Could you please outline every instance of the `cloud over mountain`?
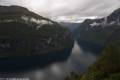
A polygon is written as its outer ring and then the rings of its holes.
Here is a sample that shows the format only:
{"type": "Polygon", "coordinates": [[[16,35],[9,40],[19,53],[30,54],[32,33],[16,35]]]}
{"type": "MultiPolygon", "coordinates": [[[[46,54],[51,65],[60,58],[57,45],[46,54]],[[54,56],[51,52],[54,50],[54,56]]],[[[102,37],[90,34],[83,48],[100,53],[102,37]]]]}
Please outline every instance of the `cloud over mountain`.
{"type": "Polygon", "coordinates": [[[72,21],[71,20],[77,21],[75,20],[81,20],[80,16],[81,17],[87,17],[96,16],[101,17],[109,15],[111,12],[120,7],[120,0],[0,0],[0,4],[13,5],[20,5],[28,8],[33,11],[35,11],[35,12],[40,14],[41,15],[49,17],[53,19],[58,20],[64,17],[64,19],[72,21]]]}

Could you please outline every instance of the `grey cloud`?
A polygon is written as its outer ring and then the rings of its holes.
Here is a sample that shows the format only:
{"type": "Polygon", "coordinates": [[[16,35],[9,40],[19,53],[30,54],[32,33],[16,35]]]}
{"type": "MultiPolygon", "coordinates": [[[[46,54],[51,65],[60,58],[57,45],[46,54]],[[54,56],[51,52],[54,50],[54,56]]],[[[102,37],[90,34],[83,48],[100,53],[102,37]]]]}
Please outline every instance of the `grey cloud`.
{"type": "MultiPolygon", "coordinates": [[[[41,15],[48,16],[54,18],[52,17],[57,18],[58,18],[62,16],[74,16],[72,17],[76,16],[80,17],[93,16],[97,16],[101,17],[109,15],[112,11],[120,7],[120,0],[43,0],[46,1],[45,6],[44,5],[41,9],[41,6],[37,6],[39,7],[37,10],[33,8],[34,9],[30,9],[40,14],[41,15]]],[[[27,6],[27,1],[29,4],[29,0],[1,0],[0,3],[1,4],[12,4],[16,5],[15,4],[24,6],[28,8],[29,8],[31,7],[27,6]]],[[[41,1],[39,0],[33,0],[35,1],[41,1]]],[[[37,2],[39,3],[41,2],[37,2]]]]}

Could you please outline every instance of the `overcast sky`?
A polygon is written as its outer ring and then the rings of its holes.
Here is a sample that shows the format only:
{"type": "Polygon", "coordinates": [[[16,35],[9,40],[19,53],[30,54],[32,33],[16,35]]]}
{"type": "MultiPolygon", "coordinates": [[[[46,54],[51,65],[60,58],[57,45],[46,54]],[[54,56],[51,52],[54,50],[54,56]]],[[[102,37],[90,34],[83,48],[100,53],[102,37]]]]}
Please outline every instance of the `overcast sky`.
{"type": "Polygon", "coordinates": [[[96,16],[101,17],[109,15],[112,11],[118,8],[120,8],[120,0],[0,0],[0,4],[11,5],[18,5],[23,6],[29,8],[29,10],[31,10],[41,15],[49,17],[55,20],[61,20],[76,21],[83,20],[83,19],[88,17],[90,18],[94,18],[96,16]]]}

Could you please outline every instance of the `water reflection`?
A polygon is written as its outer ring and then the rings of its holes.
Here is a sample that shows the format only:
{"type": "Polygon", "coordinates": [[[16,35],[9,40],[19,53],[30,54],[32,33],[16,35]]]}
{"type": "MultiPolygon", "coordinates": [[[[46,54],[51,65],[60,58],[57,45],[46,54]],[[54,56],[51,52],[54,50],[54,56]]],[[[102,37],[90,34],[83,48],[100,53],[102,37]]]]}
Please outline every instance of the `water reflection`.
{"type": "Polygon", "coordinates": [[[73,50],[72,48],[72,53],[68,60],[64,62],[55,63],[43,68],[33,69],[28,71],[16,73],[12,72],[8,73],[3,73],[5,74],[2,73],[0,77],[7,77],[11,78],[9,77],[24,78],[29,78],[31,80],[63,80],[65,76],[69,75],[71,73],[69,72],[75,71],[84,72],[88,67],[90,65],[96,60],[96,58],[93,54],[89,53],[84,53],[78,45],[76,41],[75,42],[73,50]]]}
{"type": "Polygon", "coordinates": [[[73,71],[78,71],[76,72],[80,71],[78,72],[83,72],[87,70],[88,67],[96,61],[96,56],[93,54],[92,53],[83,51],[76,41],[75,40],[75,44],[74,47],[72,51],[72,54],[70,58],[71,61],[71,65],[73,69],[73,71]]]}

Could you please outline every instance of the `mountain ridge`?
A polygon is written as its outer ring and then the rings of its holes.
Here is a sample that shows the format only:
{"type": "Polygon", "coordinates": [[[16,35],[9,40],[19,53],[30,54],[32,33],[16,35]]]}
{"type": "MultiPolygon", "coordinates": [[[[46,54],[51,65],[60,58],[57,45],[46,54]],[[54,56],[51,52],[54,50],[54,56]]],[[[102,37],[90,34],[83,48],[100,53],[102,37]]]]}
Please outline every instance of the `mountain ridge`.
{"type": "Polygon", "coordinates": [[[57,23],[47,18],[45,18],[35,13],[30,11],[27,9],[23,7],[17,6],[0,6],[0,71],[5,70],[5,71],[10,70],[15,70],[20,68],[21,69],[33,67],[44,67],[58,61],[63,61],[67,60],[71,53],[71,52],[74,42],[70,33],[68,29],[64,28],[57,23]],[[7,69],[8,65],[10,67],[7,69]]]}
{"type": "MultiPolygon", "coordinates": [[[[110,35],[114,34],[112,33],[114,32],[119,29],[120,29],[120,14],[119,16],[120,12],[120,9],[117,9],[108,16],[103,18],[95,19],[86,19],[82,24],[81,22],[80,26],[74,31],[78,33],[74,34],[76,35],[76,39],[79,43],[80,46],[82,43],[81,41],[87,41],[85,42],[96,44],[102,46],[100,47],[104,47],[105,44],[110,35]]],[[[91,47],[93,46],[88,44],[87,46],[91,46],[90,48],[93,48],[91,47]]],[[[95,51],[95,53],[97,53],[100,51],[95,51]]],[[[102,48],[101,49],[102,51],[102,48]]]]}

